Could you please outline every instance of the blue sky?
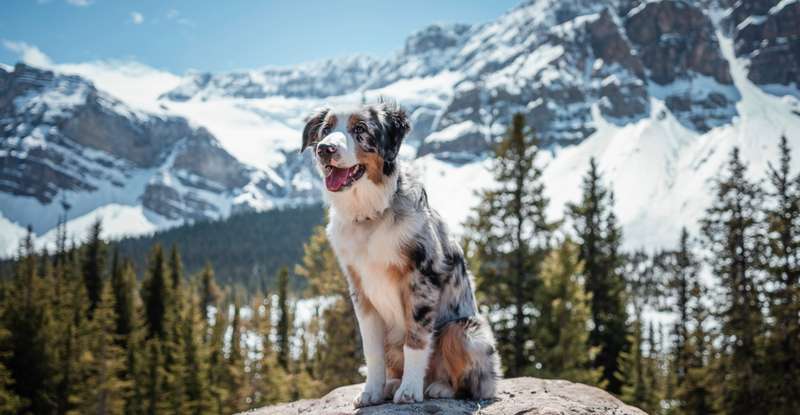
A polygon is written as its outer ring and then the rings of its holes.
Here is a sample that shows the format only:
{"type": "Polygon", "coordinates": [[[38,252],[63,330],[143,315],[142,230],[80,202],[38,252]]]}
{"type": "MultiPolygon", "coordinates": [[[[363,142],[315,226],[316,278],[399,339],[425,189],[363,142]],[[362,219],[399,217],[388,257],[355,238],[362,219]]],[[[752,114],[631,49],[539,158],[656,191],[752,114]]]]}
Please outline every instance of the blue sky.
{"type": "Polygon", "coordinates": [[[72,63],[101,60],[131,60],[179,74],[188,70],[223,71],[261,67],[267,65],[283,65],[359,53],[383,57],[402,47],[407,35],[434,22],[453,22],[476,23],[490,21],[515,5],[518,0],[414,0],[398,1],[376,0],[312,0],[300,1],[234,0],[220,1],[174,0],[2,0],[3,11],[0,15],[0,62],[12,64],[25,52],[30,60],[49,59],[56,63],[72,63]]]}

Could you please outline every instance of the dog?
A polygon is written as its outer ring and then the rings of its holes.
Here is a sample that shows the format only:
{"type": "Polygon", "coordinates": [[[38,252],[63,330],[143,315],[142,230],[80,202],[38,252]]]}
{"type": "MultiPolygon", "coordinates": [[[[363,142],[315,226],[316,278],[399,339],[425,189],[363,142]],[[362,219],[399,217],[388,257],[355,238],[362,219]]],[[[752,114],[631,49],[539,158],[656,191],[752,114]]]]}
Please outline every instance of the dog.
{"type": "Polygon", "coordinates": [[[488,399],[495,395],[496,383],[500,376],[500,362],[492,333],[485,319],[479,315],[469,273],[462,250],[452,237],[440,215],[430,207],[423,186],[397,158],[403,140],[410,130],[410,123],[404,110],[393,103],[380,103],[339,110],[322,108],[309,117],[302,133],[301,153],[307,148],[313,148],[315,163],[324,180],[324,195],[329,207],[329,222],[326,229],[331,246],[347,279],[361,335],[367,370],[366,386],[353,404],[358,407],[380,404],[391,398],[396,403],[422,402],[423,397],[488,399]]]}

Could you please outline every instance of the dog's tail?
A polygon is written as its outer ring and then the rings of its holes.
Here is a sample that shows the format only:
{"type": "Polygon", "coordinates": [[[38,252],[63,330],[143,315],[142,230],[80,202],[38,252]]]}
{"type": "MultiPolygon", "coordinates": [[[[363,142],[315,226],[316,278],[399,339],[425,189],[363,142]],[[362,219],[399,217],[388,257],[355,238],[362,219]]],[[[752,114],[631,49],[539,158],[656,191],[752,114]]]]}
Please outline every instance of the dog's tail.
{"type": "MultiPolygon", "coordinates": [[[[456,380],[451,377],[451,382],[457,391],[457,395],[475,399],[488,399],[495,396],[497,382],[501,376],[499,355],[495,347],[495,342],[490,328],[485,320],[478,316],[474,316],[455,320],[445,325],[440,332],[441,347],[445,365],[451,369],[461,366],[464,370],[456,380]],[[449,360],[463,360],[467,356],[466,361],[462,365],[449,360]],[[449,342],[454,346],[448,346],[449,342]]],[[[453,376],[453,370],[449,370],[453,376]]]]}

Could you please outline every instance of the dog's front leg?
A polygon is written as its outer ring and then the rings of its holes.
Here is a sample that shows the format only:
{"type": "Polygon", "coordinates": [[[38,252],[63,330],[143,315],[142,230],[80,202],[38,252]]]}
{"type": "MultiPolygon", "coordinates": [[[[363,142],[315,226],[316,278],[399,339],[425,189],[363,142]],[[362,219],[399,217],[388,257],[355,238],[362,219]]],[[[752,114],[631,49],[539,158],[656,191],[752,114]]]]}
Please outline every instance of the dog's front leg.
{"type": "Polygon", "coordinates": [[[385,326],[383,321],[376,311],[356,302],[355,306],[357,319],[358,319],[367,369],[367,379],[364,389],[354,402],[355,408],[378,404],[384,402],[385,367],[384,344],[385,326]]]}
{"type": "Polygon", "coordinates": [[[438,291],[426,281],[417,279],[416,283],[411,284],[405,305],[406,336],[403,349],[404,357],[404,363],[402,381],[392,400],[396,403],[406,403],[421,402],[423,398],[424,382],[432,347],[431,342],[434,323],[436,318],[434,309],[438,295],[438,291]]]}

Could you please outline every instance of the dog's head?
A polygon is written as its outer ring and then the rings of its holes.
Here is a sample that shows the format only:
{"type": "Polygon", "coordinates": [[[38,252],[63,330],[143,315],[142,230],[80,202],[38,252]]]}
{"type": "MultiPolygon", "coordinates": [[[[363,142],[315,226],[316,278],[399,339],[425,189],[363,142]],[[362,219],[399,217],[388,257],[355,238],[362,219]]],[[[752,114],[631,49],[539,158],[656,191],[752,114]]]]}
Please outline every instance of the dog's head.
{"type": "Polygon", "coordinates": [[[338,110],[327,108],[318,111],[310,116],[303,131],[301,152],[309,147],[313,149],[317,165],[324,177],[327,191],[333,193],[346,191],[362,180],[368,180],[379,187],[386,178],[395,174],[398,153],[403,139],[411,128],[405,112],[394,104],[380,103],[349,110],[338,110]]]}

